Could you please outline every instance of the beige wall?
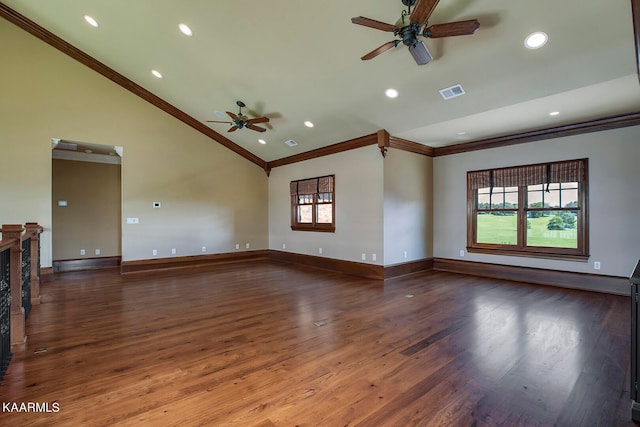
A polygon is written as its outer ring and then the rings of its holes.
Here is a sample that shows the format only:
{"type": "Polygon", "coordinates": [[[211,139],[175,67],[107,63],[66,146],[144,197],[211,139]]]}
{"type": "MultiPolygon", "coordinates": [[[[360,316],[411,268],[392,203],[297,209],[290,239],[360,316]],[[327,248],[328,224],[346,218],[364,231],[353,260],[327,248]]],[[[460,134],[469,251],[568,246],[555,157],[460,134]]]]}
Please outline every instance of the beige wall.
{"type": "Polygon", "coordinates": [[[384,257],[383,246],[383,159],[376,145],[361,148],[272,169],[269,181],[269,220],[270,248],[276,250],[382,265],[384,257]],[[290,200],[289,185],[290,181],[326,175],[335,174],[335,195],[336,233],[292,231],[290,227],[290,200]],[[361,260],[363,252],[366,256],[366,261],[361,260]],[[376,254],[376,261],[372,260],[372,254],[376,254]],[[319,248],[323,249],[322,255],[319,254],[319,248]]]}
{"type": "Polygon", "coordinates": [[[412,153],[391,149],[383,160],[377,145],[366,147],[272,169],[269,186],[270,249],[380,265],[389,265],[432,256],[432,158],[412,153]],[[290,230],[290,206],[289,185],[290,181],[335,173],[336,179],[336,233],[294,231],[290,230]],[[323,254],[319,255],[319,248],[323,248],[323,254]],[[406,250],[408,258],[403,258],[406,250]]]}
{"type": "Polygon", "coordinates": [[[54,159],[52,171],[52,257],[54,261],[59,260],[100,257],[120,256],[121,194],[120,165],[68,160],[54,159]],[[67,206],[58,206],[60,200],[67,201],[67,206]],[[85,250],[84,257],[80,252],[81,248],[85,250]],[[96,254],[96,249],[100,249],[100,254],[96,254]]]}
{"type": "Polygon", "coordinates": [[[433,257],[433,158],[399,150],[390,149],[384,161],[384,265],[390,265],[420,259],[433,257]]]}
{"type": "Polygon", "coordinates": [[[0,20],[1,93],[0,100],[0,171],[0,223],[38,222],[44,226],[42,266],[51,266],[52,197],[51,138],[123,146],[121,223],[123,260],[148,259],[156,248],[159,257],[169,257],[174,247],[178,256],[200,254],[203,245],[209,253],[231,252],[250,244],[251,249],[271,248],[305,254],[317,255],[321,246],[326,257],[362,262],[361,253],[367,254],[365,262],[382,265],[394,264],[406,246],[409,260],[426,256],[459,259],[459,251],[466,247],[466,170],[586,157],[590,158],[590,236],[591,256],[589,263],[465,253],[465,260],[593,273],[593,260],[602,263],[601,275],[627,276],[640,256],[640,229],[637,225],[640,203],[638,159],[640,155],[640,126],[428,159],[390,149],[389,158],[384,161],[375,145],[273,169],[270,179],[256,166],[4,20],[0,20]],[[336,177],[336,233],[291,232],[290,228],[288,183],[292,180],[335,173],[336,177]],[[433,167],[433,208],[429,191],[429,169],[433,167]],[[140,224],[126,224],[127,217],[138,218],[140,224]],[[159,201],[163,208],[153,209],[152,202],[159,201]],[[414,237],[407,230],[419,230],[414,237]],[[416,187],[404,186],[411,181],[416,187]]]}
{"type": "Polygon", "coordinates": [[[637,164],[640,157],[640,126],[619,129],[492,149],[434,158],[434,257],[459,259],[492,263],[628,277],[640,256],[640,229],[638,222],[640,215],[640,169],[637,164]],[[458,252],[466,248],[466,172],[470,170],[544,162],[578,158],[589,158],[589,213],[590,255],[588,262],[582,262],[466,253],[463,259],[458,252]],[[593,269],[593,261],[601,261],[601,270],[597,271],[593,269]]]}
{"type": "Polygon", "coordinates": [[[207,253],[235,251],[235,243],[250,243],[252,249],[268,248],[268,182],[265,173],[258,167],[103,77],[4,20],[0,20],[1,93],[0,100],[0,168],[2,175],[0,186],[0,223],[22,223],[35,220],[44,226],[42,254],[42,266],[51,266],[52,190],[51,171],[51,138],[125,147],[122,165],[122,260],[151,259],[152,249],[158,249],[158,256],[170,256],[171,247],[177,249],[177,255],[201,254],[201,246],[207,246],[207,253]],[[139,217],[139,225],[126,225],[126,217],[139,217]],[[162,201],[162,209],[153,209],[152,201],[162,201]]]}

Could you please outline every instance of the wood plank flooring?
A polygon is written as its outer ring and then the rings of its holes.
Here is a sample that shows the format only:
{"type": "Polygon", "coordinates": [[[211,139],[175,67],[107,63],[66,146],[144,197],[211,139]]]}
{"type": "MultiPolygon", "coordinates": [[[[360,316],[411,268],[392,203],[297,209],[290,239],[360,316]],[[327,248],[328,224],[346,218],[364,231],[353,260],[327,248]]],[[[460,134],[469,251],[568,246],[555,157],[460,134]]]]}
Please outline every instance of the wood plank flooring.
{"type": "Polygon", "coordinates": [[[630,300],[625,297],[430,271],[383,282],[266,261],[206,271],[125,277],[111,271],[61,273],[41,287],[43,304],[33,307],[27,324],[28,350],[15,356],[0,387],[1,403],[57,402],[58,413],[0,413],[0,425],[93,426],[465,426],[631,426],[629,386],[630,300]]]}

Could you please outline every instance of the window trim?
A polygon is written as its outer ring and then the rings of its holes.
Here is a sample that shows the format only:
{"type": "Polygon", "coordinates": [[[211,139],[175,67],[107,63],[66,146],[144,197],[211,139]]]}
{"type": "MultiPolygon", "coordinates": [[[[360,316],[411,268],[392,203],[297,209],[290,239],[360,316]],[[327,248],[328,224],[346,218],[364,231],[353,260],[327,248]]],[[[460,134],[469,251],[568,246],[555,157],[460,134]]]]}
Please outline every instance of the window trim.
{"type": "MultiPolygon", "coordinates": [[[[323,176],[305,179],[301,180],[291,181],[290,185],[291,191],[290,195],[291,213],[291,230],[296,231],[335,232],[335,175],[327,175],[323,176]],[[299,204],[297,203],[299,194],[293,192],[293,188],[297,183],[314,180],[318,181],[323,178],[328,178],[330,177],[332,181],[331,188],[332,223],[318,223],[316,218],[318,205],[327,203],[318,202],[319,188],[313,195],[313,199],[311,204],[312,208],[312,223],[299,223],[297,219],[298,217],[297,212],[299,204]]],[[[329,192],[321,192],[325,194],[329,192]]]]}
{"type": "MultiPolygon", "coordinates": [[[[578,182],[578,208],[528,208],[527,201],[527,193],[528,185],[518,185],[518,208],[514,210],[517,212],[517,245],[510,245],[487,243],[477,243],[477,237],[478,189],[471,188],[467,179],[467,251],[471,253],[479,253],[501,255],[573,260],[586,262],[589,257],[589,244],[588,240],[589,232],[588,203],[589,199],[588,182],[588,159],[576,159],[569,162],[579,161],[583,163],[584,169],[584,178],[578,182]],[[566,248],[539,246],[529,246],[525,245],[527,229],[527,211],[551,210],[556,211],[566,210],[577,211],[577,248],[566,248]]],[[[568,161],[560,161],[541,164],[527,165],[505,168],[493,169],[497,170],[529,167],[533,166],[558,164],[568,161]]],[[[510,212],[515,209],[503,209],[510,212]]],[[[485,171],[470,171],[469,173],[485,171]]]]}

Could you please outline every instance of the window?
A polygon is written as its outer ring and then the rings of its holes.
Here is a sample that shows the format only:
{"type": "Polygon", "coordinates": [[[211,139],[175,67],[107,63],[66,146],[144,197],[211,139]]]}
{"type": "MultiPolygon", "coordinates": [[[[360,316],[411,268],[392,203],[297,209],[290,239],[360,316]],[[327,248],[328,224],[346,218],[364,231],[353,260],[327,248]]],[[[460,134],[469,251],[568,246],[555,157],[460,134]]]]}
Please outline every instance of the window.
{"type": "Polygon", "coordinates": [[[467,251],[472,252],[583,260],[588,259],[588,186],[587,159],[576,160],[467,172],[467,251]]]}
{"type": "Polygon", "coordinates": [[[334,199],[335,195],[334,186],[334,175],[327,176],[295,181],[290,182],[291,206],[291,226],[292,230],[305,231],[314,231],[335,232],[335,210],[334,199]]]}

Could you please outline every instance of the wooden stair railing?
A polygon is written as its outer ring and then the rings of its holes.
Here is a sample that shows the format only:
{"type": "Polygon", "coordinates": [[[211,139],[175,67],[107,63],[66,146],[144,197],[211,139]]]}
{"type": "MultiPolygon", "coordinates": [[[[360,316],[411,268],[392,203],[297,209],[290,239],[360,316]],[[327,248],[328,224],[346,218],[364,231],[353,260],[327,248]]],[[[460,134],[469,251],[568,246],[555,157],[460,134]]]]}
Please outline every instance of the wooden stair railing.
{"type": "Polygon", "coordinates": [[[3,224],[2,229],[2,237],[15,242],[10,249],[10,259],[9,272],[11,297],[10,312],[10,329],[11,347],[12,351],[18,351],[26,348],[25,319],[25,312],[22,306],[22,262],[21,258],[22,254],[22,234],[25,228],[20,224],[3,224]]]}
{"type": "Polygon", "coordinates": [[[11,248],[17,244],[18,240],[14,239],[10,240],[5,237],[0,242],[0,380],[2,379],[9,365],[12,356],[11,349],[10,327],[11,309],[10,302],[11,298],[10,283],[10,260],[11,248]]]}
{"type": "Polygon", "coordinates": [[[40,269],[41,265],[40,258],[40,235],[44,230],[42,226],[35,222],[28,222],[25,224],[26,234],[30,236],[31,248],[31,267],[30,272],[31,294],[31,304],[35,305],[40,304],[40,269]]]}
{"type": "Polygon", "coordinates": [[[0,230],[2,237],[0,243],[0,380],[6,371],[12,352],[26,350],[26,319],[32,306],[40,303],[40,235],[43,231],[42,227],[34,222],[28,222],[24,227],[20,224],[3,224],[0,230]]]}

